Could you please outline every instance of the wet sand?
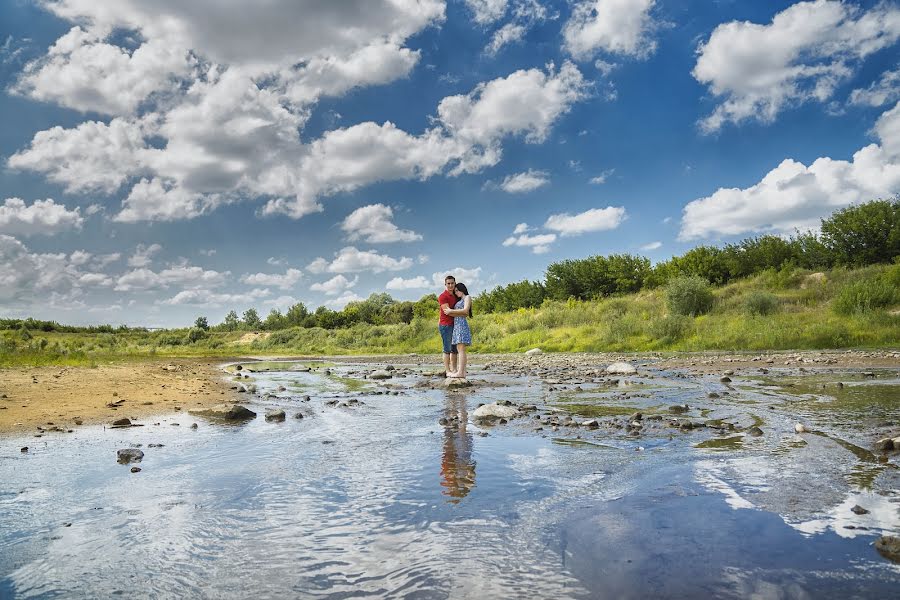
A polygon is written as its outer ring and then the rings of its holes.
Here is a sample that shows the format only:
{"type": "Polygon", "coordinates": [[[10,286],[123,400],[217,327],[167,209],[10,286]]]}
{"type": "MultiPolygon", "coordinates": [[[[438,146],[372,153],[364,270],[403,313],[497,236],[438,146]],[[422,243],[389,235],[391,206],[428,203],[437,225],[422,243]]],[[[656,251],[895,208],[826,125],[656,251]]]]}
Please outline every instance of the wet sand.
{"type": "Polygon", "coordinates": [[[0,370],[0,433],[40,432],[36,428],[51,429],[57,427],[66,431],[79,425],[102,424],[126,417],[138,421],[159,414],[222,403],[235,395],[219,367],[222,359],[178,359],[132,362],[95,367],[25,367],[0,370]]]}

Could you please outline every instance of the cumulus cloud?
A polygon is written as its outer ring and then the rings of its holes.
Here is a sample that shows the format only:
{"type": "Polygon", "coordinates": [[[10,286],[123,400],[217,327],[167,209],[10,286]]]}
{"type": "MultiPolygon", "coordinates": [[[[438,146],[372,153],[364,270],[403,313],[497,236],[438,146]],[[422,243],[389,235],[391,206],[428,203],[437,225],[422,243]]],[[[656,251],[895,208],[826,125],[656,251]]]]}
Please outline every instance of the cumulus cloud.
{"type": "Polygon", "coordinates": [[[683,240],[758,232],[789,233],[797,229],[809,229],[817,226],[820,219],[837,209],[853,203],[894,194],[900,189],[900,102],[879,118],[874,129],[881,143],[866,146],[854,153],[851,162],[824,157],[818,159],[808,166],[794,159],[786,159],[764,176],[758,183],[746,188],[720,188],[710,196],[692,201],[684,207],[679,238],[683,240]]]}
{"type": "Polygon", "coordinates": [[[550,246],[557,238],[556,234],[541,234],[532,236],[527,234],[512,235],[504,240],[503,246],[510,246],[529,247],[534,254],[543,254],[550,251],[550,246]]]}
{"type": "Polygon", "coordinates": [[[584,212],[573,215],[566,213],[551,215],[544,224],[545,228],[559,233],[563,236],[572,236],[590,232],[610,230],[617,228],[626,217],[626,211],[624,207],[614,207],[610,206],[602,209],[590,209],[584,212]]]}
{"type": "Polygon", "coordinates": [[[614,173],[614,169],[610,169],[605,171],[604,171],[599,175],[592,178],[589,181],[590,184],[599,185],[605,184],[609,177],[614,173]]]}
{"type": "Polygon", "coordinates": [[[432,283],[423,276],[418,276],[413,278],[407,279],[400,277],[393,278],[385,284],[385,289],[401,291],[405,290],[424,289],[432,287],[432,283]]]}
{"type": "Polygon", "coordinates": [[[655,241],[650,243],[640,246],[640,249],[644,251],[650,251],[658,249],[662,246],[662,243],[658,241],[655,241]]]}
{"type": "Polygon", "coordinates": [[[516,225],[514,229],[514,235],[519,235],[531,230],[531,228],[526,224],[528,223],[521,223],[516,225]]]}
{"type": "Polygon", "coordinates": [[[121,47],[107,43],[77,25],[56,41],[45,56],[28,64],[12,91],[42,101],[51,102],[83,112],[93,111],[110,115],[126,115],[134,113],[140,103],[151,94],[166,89],[174,89],[180,79],[189,74],[192,64],[187,50],[172,47],[161,39],[150,40],[131,52],[121,47]]]}
{"type": "Polygon", "coordinates": [[[346,292],[337,298],[326,301],[324,305],[335,310],[341,310],[347,305],[352,302],[359,302],[365,299],[352,292],[346,292]]]}
{"type": "Polygon", "coordinates": [[[500,189],[508,193],[525,193],[533,191],[545,186],[550,183],[549,175],[546,171],[542,171],[529,169],[528,171],[507,176],[503,180],[499,185],[500,189]]]}
{"type": "Polygon", "coordinates": [[[345,218],[341,225],[341,229],[346,233],[349,241],[362,240],[371,244],[399,242],[410,242],[423,239],[421,235],[409,230],[401,230],[392,222],[393,216],[393,208],[382,204],[375,204],[362,207],[355,210],[345,218]]]}
{"type": "Polygon", "coordinates": [[[29,207],[21,198],[7,198],[0,208],[0,232],[13,235],[29,236],[39,234],[50,235],[73,229],[80,229],[84,220],[78,207],[70,211],[63,205],[57,204],[51,199],[34,201],[29,207]]]}
{"type": "Polygon", "coordinates": [[[241,282],[252,285],[265,286],[273,286],[284,290],[291,289],[301,280],[303,276],[300,270],[293,268],[288,268],[284,274],[268,274],[264,273],[246,274],[241,277],[241,282]]]}
{"type": "Polygon", "coordinates": [[[368,271],[375,273],[403,270],[412,266],[414,262],[411,258],[405,257],[395,258],[372,251],[362,251],[350,246],[343,248],[335,254],[335,258],[330,262],[323,258],[319,257],[308,266],[308,270],[313,273],[331,272],[336,273],[350,273],[368,271]]]}
{"type": "Polygon", "coordinates": [[[485,49],[486,53],[492,55],[497,54],[504,46],[521,40],[528,31],[527,27],[518,23],[508,23],[493,33],[491,40],[485,49]]]}
{"type": "Polygon", "coordinates": [[[453,275],[457,282],[466,284],[474,294],[472,287],[480,285],[484,282],[481,280],[482,267],[469,268],[456,267],[447,270],[432,273],[432,285],[437,289],[444,290],[444,279],[446,275],[453,275]]]}
{"type": "Polygon", "coordinates": [[[161,251],[163,247],[159,244],[155,243],[150,245],[138,244],[132,256],[128,259],[127,263],[129,267],[137,267],[135,268],[146,267],[152,263],[152,257],[161,251]]]}
{"type": "Polygon", "coordinates": [[[721,100],[714,112],[699,123],[704,132],[715,132],[728,123],[739,123],[752,118],[770,124],[784,108],[810,101],[824,102],[831,98],[838,86],[853,74],[862,60],[874,52],[893,45],[900,36],[900,8],[889,3],[880,4],[867,11],[837,0],[817,0],[794,4],[776,15],[768,25],[735,21],[719,25],[699,48],[697,62],[692,74],[699,82],[708,86],[711,93],[721,100]]]}
{"type": "Polygon", "coordinates": [[[336,295],[346,291],[353,287],[358,283],[359,277],[357,276],[352,280],[347,279],[344,275],[336,275],[336,276],[324,282],[312,284],[309,288],[313,291],[318,291],[330,296],[336,295]]]}
{"type": "Polygon", "coordinates": [[[216,292],[206,289],[182,290],[172,297],[157,302],[157,304],[170,306],[183,305],[210,307],[231,306],[238,304],[252,304],[270,295],[269,289],[254,289],[248,292],[236,293],[226,293],[216,292]]]}
{"type": "Polygon", "coordinates": [[[123,274],[116,279],[115,290],[124,292],[133,291],[143,291],[159,289],[165,289],[172,286],[179,286],[191,289],[196,289],[221,286],[226,282],[230,273],[204,269],[200,267],[186,264],[172,266],[157,272],[144,268],[137,268],[123,274]]]}
{"type": "Polygon", "coordinates": [[[861,88],[852,90],[849,100],[850,104],[878,107],[886,105],[897,101],[900,97],[900,67],[894,70],[884,72],[877,81],[873,82],[869,87],[864,89],[861,88]]]}
{"type": "Polygon", "coordinates": [[[614,54],[643,58],[653,53],[657,44],[650,36],[656,27],[650,13],[656,0],[581,0],[573,9],[571,18],[563,27],[564,47],[574,57],[585,60],[590,58],[599,51],[614,54]]]}
{"type": "Polygon", "coordinates": [[[494,22],[502,18],[506,12],[509,0],[465,0],[465,3],[472,13],[474,21],[481,25],[486,25],[494,22]]]}

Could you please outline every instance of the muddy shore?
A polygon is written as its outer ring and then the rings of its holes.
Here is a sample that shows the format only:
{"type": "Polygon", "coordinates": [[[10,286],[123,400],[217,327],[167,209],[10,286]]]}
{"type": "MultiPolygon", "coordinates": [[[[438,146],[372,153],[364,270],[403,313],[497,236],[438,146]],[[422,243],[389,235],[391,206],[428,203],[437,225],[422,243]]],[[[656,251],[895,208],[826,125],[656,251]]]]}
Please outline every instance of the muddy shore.
{"type": "MultiPolygon", "coordinates": [[[[98,366],[94,368],[57,367],[26,367],[0,370],[0,433],[42,432],[37,428],[69,430],[80,425],[107,424],[124,417],[134,420],[177,411],[204,407],[240,399],[220,365],[237,360],[257,360],[265,357],[217,358],[152,360],[98,366]]],[[[623,360],[656,368],[685,370],[699,375],[726,370],[790,367],[800,370],[818,368],[900,368],[900,350],[859,351],[855,350],[770,353],[701,353],[679,354],[567,353],[471,355],[472,376],[483,370],[529,373],[546,369],[567,369],[572,374],[599,369],[614,361],[623,360]]],[[[354,362],[430,365],[440,368],[439,355],[393,355],[389,356],[339,356],[326,358],[335,363],[354,362]]],[[[323,357],[278,357],[282,360],[319,360],[323,357]]]]}

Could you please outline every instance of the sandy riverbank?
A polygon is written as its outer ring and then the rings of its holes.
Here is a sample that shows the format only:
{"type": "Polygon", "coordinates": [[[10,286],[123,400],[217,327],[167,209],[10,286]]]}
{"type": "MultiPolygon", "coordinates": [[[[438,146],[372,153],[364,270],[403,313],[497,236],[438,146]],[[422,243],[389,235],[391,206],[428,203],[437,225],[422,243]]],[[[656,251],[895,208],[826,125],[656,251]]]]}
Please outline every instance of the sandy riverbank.
{"type": "Polygon", "coordinates": [[[219,366],[223,361],[216,359],[179,359],[133,362],[101,366],[94,368],[54,367],[25,367],[0,370],[0,433],[39,431],[37,427],[71,429],[82,425],[108,423],[123,417],[140,420],[159,414],[221,403],[231,397],[230,383],[225,380],[219,366]]]}

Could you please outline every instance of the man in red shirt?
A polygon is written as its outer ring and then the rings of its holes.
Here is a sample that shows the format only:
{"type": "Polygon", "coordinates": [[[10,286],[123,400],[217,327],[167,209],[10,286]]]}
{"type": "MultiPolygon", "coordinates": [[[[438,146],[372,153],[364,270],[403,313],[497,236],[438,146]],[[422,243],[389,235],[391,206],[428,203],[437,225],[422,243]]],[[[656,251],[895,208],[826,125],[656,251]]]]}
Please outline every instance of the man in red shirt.
{"type": "Polygon", "coordinates": [[[458,300],[455,294],[455,287],[456,283],[455,278],[451,275],[445,276],[445,289],[438,299],[439,305],[439,329],[443,346],[443,362],[445,369],[445,374],[451,372],[455,372],[457,367],[457,350],[455,345],[451,343],[454,323],[454,318],[448,315],[444,314],[444,307],[448,307],[452,309],[456,304],[458,300]]]}

